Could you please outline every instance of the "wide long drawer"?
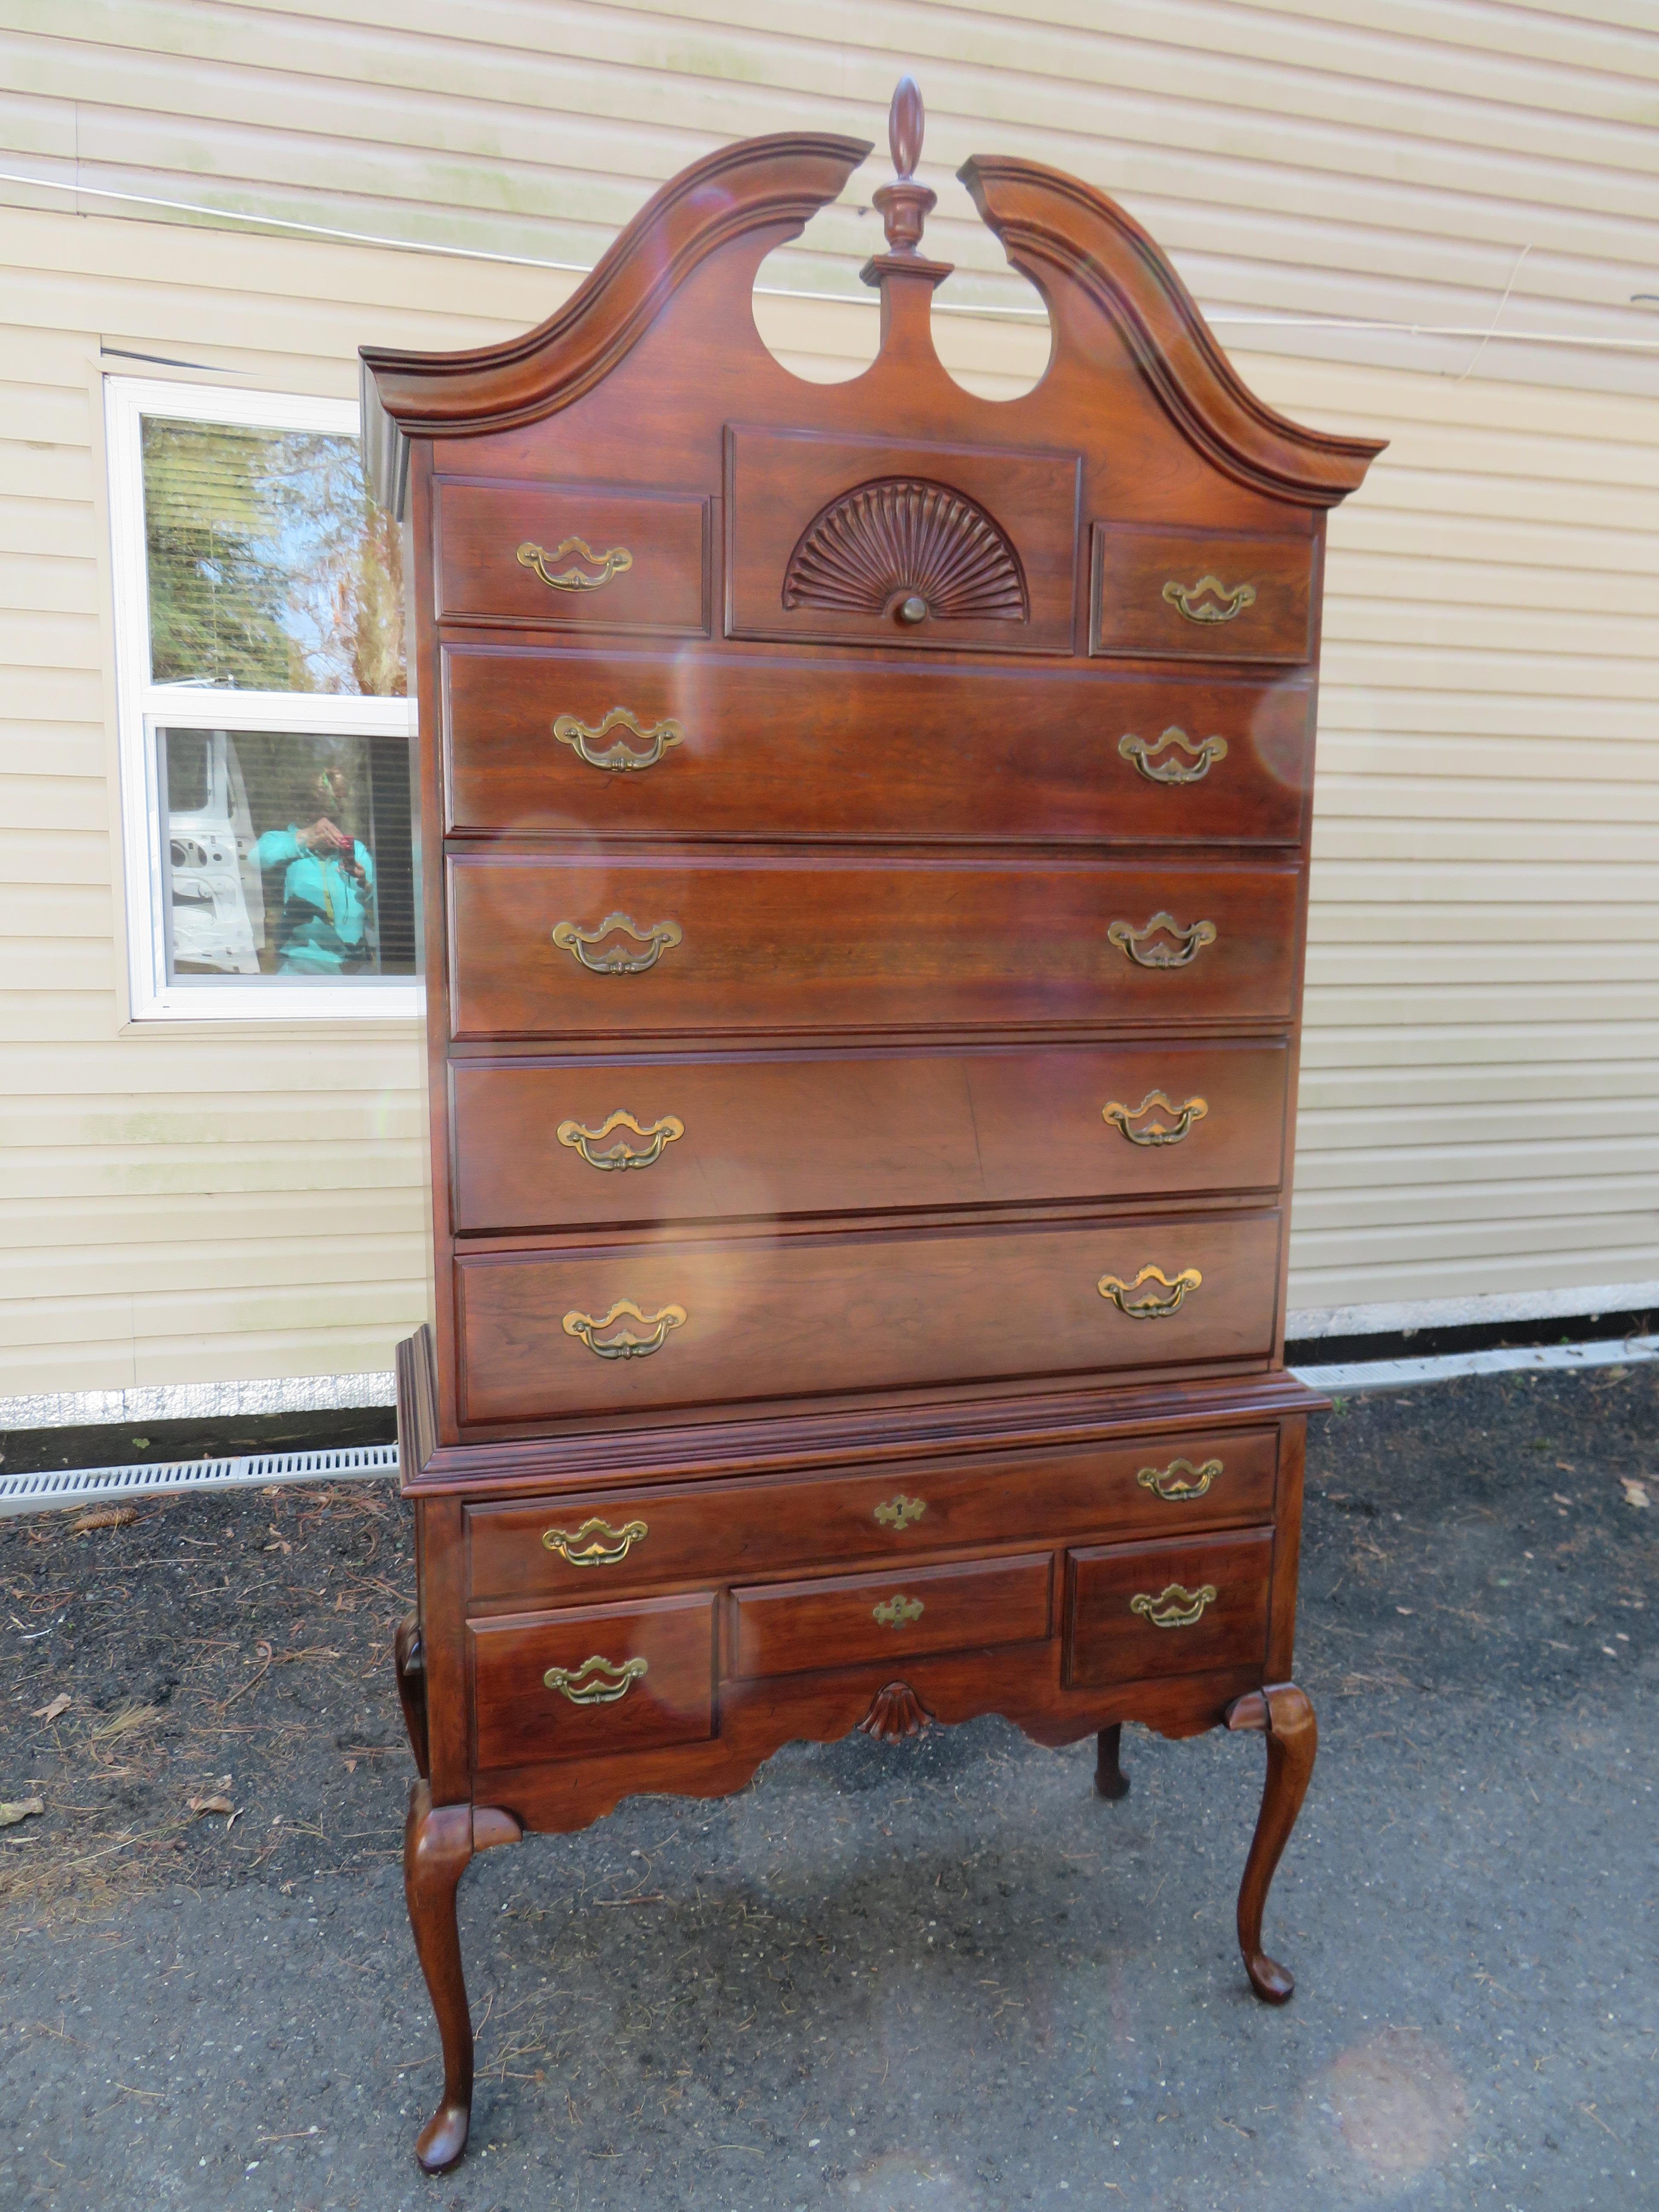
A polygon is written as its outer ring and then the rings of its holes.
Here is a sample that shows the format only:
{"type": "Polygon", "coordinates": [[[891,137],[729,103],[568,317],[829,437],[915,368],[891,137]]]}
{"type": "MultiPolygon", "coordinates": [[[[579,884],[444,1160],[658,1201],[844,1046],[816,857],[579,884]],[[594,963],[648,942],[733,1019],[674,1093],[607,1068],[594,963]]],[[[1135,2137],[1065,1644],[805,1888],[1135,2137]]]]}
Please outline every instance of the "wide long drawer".
{"type": "Polygon", "coordinates": [[[679,1581],[742,1580],[837,1562],[902,1565],[926,1555],[980,1544],[1168,1534],[1270,1519],[1274,1508],[1279,1431],[1271,1428],[1165,1432],[1128,1442],[1046,1451],[988,1454],[894,1471],[647,1486],[465,1507],[470,1597],[483,1603],[604,1599],[611,1588],[679,1581]]]}
{"type": "Polygon", "coordinates": [[[568,859],[458,857],[449,863],[452,1022],[458,1039],[586,1035],[738,1035],[1146,1022],[1288,1021],[1293,1007],[1297,878],[1291,868],[1192,862],[1158,866],[1061,860],[1025,868],[999,863],[568,859]]]}
{"type": "Polygon", "coordinates": [[[453,1220],[458,1232],[940,1207],[1275,1188],[1282,1178],[1288,1050],[1283,1044],[1170,1045],[927,1054],[874,1053],[702,1062],[596,1060],[453,1066],[453,1220]]]}
{"type": "Polygon", "coordinates": [[[1015,1229],[654,1241],[460,1257],[456,1263],[461,1417],[465,1423],[521,1422],[612,1411],[747,1401],[1267,1357],[1273,1343],[1280,1216],[1268,1212],[1015,1229]]]}
{"type": "Polygon", "coordinates": [[[1249,682],[986,668],[969,672],[901,663],[886,667],[803,657],[552,653],[471,643],[449,645],[443,656],[447,826],[463,831],[587,831],[611,836],[861,836],[1289,843],[1300,838],[1311,767],[1312,691],[1304,678],[1249,682]]]}

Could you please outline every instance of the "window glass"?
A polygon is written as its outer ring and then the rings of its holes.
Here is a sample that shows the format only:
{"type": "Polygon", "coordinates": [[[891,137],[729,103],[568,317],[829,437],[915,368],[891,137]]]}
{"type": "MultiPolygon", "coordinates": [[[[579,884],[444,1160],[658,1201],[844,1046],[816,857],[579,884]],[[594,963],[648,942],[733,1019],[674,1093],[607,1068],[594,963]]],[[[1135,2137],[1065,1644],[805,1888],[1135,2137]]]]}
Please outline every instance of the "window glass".
{"type": "Polygon", "coordinates": [[[404,696],[405,682],[398,527],[367,495],[357,441],[348,435],[239,427],[149,415],[141,424],[151,679],[155,684],[358,696],[404,696]]]}
{"type": "Polygon", "coordinates": [[[161,863],[169,982],[217,976],[303,978],[324,981],[412,976],[417,972],[411,827],[410,747],[405,737],[166,727],[155,732],[162,819],[161,863]]]}

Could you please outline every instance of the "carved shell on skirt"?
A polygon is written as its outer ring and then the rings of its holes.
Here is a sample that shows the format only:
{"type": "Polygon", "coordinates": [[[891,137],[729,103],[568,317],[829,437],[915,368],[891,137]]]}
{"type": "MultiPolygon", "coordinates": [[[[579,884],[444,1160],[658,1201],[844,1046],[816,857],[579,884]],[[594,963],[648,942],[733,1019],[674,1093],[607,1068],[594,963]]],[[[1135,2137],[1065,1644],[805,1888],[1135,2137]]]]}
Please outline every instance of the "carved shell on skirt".
{"type": "Polygon", "coordinates": [[[871,481],[837,497],[808,525],[787,565],[783,605],[897,618],[914,624],[928,618],[1024,621],[1030,617],[1027,590],[1020,563],[1006,534],[986,510],[958,491],[925,478],[896,477],[871,481]]]}

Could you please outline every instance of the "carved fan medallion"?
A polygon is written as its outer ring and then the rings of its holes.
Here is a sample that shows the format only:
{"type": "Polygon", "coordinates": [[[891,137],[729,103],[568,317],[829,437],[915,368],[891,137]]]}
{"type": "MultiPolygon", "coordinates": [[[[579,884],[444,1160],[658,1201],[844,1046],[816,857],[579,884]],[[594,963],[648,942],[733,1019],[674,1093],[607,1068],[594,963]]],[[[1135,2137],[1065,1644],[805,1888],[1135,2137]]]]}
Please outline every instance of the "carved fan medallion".
{"type": "Polygon", "coordinates": [[[1029,620],[1028,594],[1018,558],[1001,528],[979,504],[946,486],[921,478],[894,477],[868,482],[837,497],[811,521],[793,550],[786,570],[782,605],[889,617],[913,625],[927,619],[1029,620]]]}

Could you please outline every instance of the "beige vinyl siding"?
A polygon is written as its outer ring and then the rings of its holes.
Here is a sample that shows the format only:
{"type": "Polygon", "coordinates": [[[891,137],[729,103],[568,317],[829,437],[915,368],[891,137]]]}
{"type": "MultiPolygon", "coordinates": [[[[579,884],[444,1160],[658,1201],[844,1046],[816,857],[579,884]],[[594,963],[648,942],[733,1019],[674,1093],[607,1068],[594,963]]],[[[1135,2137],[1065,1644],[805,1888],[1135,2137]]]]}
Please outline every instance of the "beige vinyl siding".
{"type": "MultiPolygon", "coordinates": [[[[1502,301],[1507,327],[1554,337],[1653,341],[1655,312],[1631,303],[1659,266],[1659,22],[1640,11],[1547,11],[1508,0],[1042,0],[1029,7],[909,0],[629,0],[629,5],[427,0],[0,0],[0,26],[10,24],[0,134],[28,173],[356,230],[589,264],[646,195],[690,158],[728,137],[795,126],[851,130],[877,139],[898,68],[919,72],[930,112],[922,177],[941,194],[929,241],[960,270],[946,296],[1013,305],[1029,297],[974,216],[953,172],[976,149],[1035,155],[1115,192],[1171,252],[1206,308],[1224,317],[1303,319],[1279,349],[1462,371],[1474,350],[1468,337],[1392,339],[1328,327],[1334,317],[1485,331],[1502,301]]],[[[775,257],[775,281],[847,296],[877,231],[868,192],[884,173],[885,147],[803,242],[775,257]]],[[[1565,380],[1645,392],[1642,356],[1571,348],[1565,380]]],[[[1558,380],[1558,349],[1498,338],[1485,374],[1558,380]]]]}
{"type": "MultiPolygon", "coordinates": [[[[1659,279],[1659,37],[1647,10],[1377,0],[1173,0],[1158,7],[1042,0],[1040,22],[991,7],[697,5],[410,5],[0,0],[0,167],[44,173],[79,149],[82,182],[506,252],[588,262],[660,178],[724,137],[796,125],[880,132],[897,69],[915,67],[931,108],[925,174],[942,195],[929,245],[964,264],[944,301],[1000,310],[1029,303],[948,174],[974,149],[1027,152],[1115,189],[1173,249],[1250,383],[1296,417],[1393,441],[1358,496],[1332,518],[1291,1306],[1306,1316],[1519,1300],[1659,1283],[1659,416],[1651,353],[1259,324],[1229,316],[1373,316],[1486,329],[1513,276],[1504,324],[1577,340],[1659,340],[1659,319],[1628,300],[1659,279]]],[[[360,343],[461,346],[524,329],[569,293],[573,274],[224,228],[0,184],[0,1395],[382,1369],[425,1304],[422,1069],[413,1026],[127,1024],[99,384],[103,372],[348,397],[360,343]],[[121,354],[208,364],[222,379],[121,354]]],[[[760,300],[768,341],[805,375],[845,374],[875,342],[854,268],[872,241],[872,164],[763,282],[836,296],[760,300]]],[[[1027,319],[940,315],[938,342],[954,374],[993,398],[1040,373],[1047,334],[1027,319]]]]}

